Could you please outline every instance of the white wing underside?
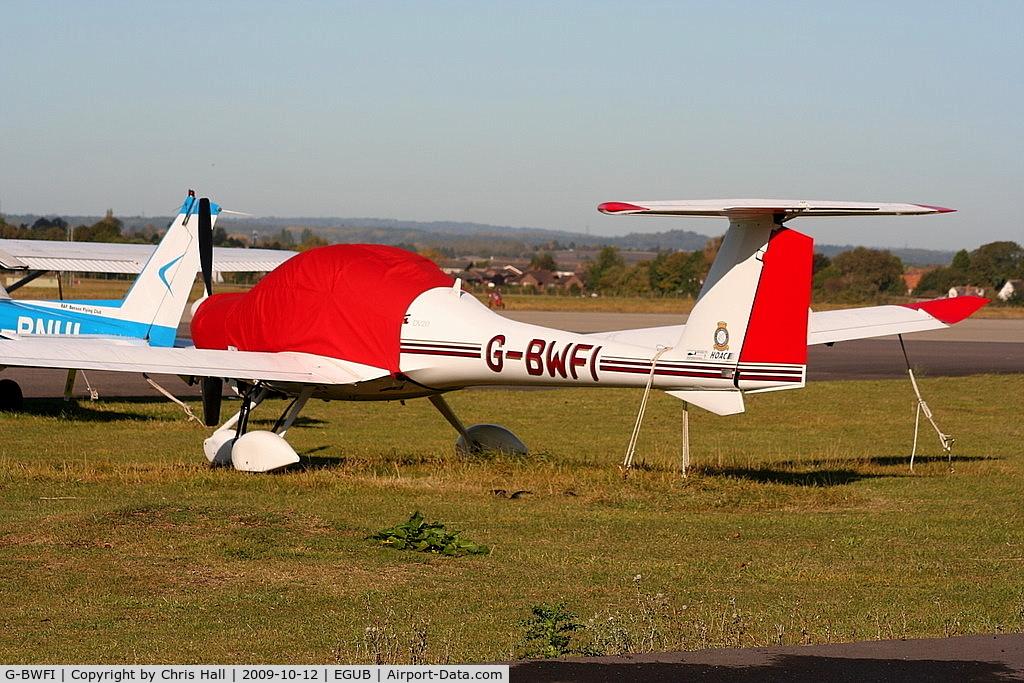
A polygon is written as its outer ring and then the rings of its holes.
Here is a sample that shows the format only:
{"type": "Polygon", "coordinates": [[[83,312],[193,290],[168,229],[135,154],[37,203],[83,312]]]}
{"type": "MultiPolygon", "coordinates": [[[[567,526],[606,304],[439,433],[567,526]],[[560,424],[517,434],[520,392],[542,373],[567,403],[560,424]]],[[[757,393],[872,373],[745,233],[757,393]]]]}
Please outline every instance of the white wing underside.
{"type": "MultiPolygon", "coordinates": [[[[96,272],[136,274],[140,272],[155,250],[154,245],[2,239],[0,243],[0,268],[14,270],[96,272]]],[[[214,248],[213,270],[220,272],[268,272],[293,256],[297,252],[265,249],[214,248]]]]}
{"type": "Polygon", "coordinates": [[[161,348],[120,343],[105,339],[37,338],[39,339],[0,340],[1,364],[5,366],[99,370],[272,381],[322,385],[341,385],[367,381],[390,375],[386,369],[314,355],[294,352],[269,353],[188,348],[161,348]]]}
{"type": "Polygon", "coordinates": [[[922,310],[896,305],[816,312],[811,313],[808,335],[808,344],[813,345],[925,331],[945,328],[950,326],[922,310]]]}
{"type": "MultiPolygon", "coordinates": [[[[922,310],[896,305],[887,305],[830,311],[810,312],[808,335],[808,345],[815,345],[940,329],[950,326],[922,310]]],[[[655,348],[659,346],[672,346],[679,341],[685,325],[675,325],[604,332],[587,335],[600,339],[655,348]]]]}

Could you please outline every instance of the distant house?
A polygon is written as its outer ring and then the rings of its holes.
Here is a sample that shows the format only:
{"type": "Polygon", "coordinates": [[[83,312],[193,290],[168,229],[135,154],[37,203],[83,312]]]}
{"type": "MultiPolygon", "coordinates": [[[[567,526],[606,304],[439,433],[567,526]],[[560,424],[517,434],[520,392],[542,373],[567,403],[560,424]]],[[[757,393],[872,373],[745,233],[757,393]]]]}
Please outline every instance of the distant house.
{"type": "Polygon", "coordinates": [[[538,292],[542,292],[552,289],[560,289],[569,290],[574,286],[582,290],[583,286],[583,280],[574,273],[566,273],[547,270],[532,270],[524,273],[520,276],[508,279],[508,284],[519,286],[525,289],[533,289],[538,292]]]}
{"type": "Polygon", "coordinates": [[[481,272],[474,270],[468,270],[468,269],[452,275],[461,278],[464,284],[473,286],[482,285],[484,282],[484,277],[481,272]]]}
{"type": "Polygon", "coordinates": [[[967,285],[963,286],[952,287],[947,294],[947,298],[953,298],[959,296],[974,296],[985,297],[985,288],[967,285]]]}
{"type": "Polygon", "coordinates": [[[908,292],[912,294],[919,284],[922,277],[927,271],[920,268],[908,268],[902,276],[908,292]]]}
{"type": "Polygon", "coordinates": [[[472,286],[500,287],[504,285],[511,272],[518,272],[515,268],[507,266],[501,269],[491,268],[484,269],[448,267],[442,268],[442,271],[454,278],[460,278],[465,285],[472,286]]]}
{"type": "Polygon", "coordinates": [[[577,291],[582,291],[585,287],[585,283],[581,276],[575,273],[564,275],[560,274],[559,279],[559,286],[567,291],[571,291],[575,287],[577,291]]]}
{"type": "Polygon", "coordinates": [[[1015,280],[1008,280],[998,292],[997,297],[1003,301],[1007,301],[1016,294],[1020,297],[1024,292],[1024,280],[1017,279],[1015,280]]]}
{"type": "Polygon", "coordinates": [[[507,280],[508,284],[517,286],[526,289],[533,289],[539,292],[546,291],[547,288],[555,284],[555,276],[553,271],[547,270],[530,270],[516,276],[511,277],[507,280]]]}

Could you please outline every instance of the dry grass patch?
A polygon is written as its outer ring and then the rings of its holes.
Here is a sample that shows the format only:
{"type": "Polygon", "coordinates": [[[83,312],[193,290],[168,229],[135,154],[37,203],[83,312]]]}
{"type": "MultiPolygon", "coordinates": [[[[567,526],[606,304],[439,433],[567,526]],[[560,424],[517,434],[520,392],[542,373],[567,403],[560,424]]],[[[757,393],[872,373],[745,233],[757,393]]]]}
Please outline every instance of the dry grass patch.
{"type": "Polygon", "coordinates": [[[691,410],[694,465],[685,479],[678,473],[680,403],[664,395],[652,396],[633,471],[624,479],[619,469],[640,397],[640,391],[475,391],[451,395],[452,407],[468,422],[501,422],[536,449],[530,457],[456,457],[453,431],[425,400],[399,404],[311,403],[289,438],[304,458],[300,468],[263,477],[208,467],[200,452],[204,429],[186,422],[177,408],[164,402],[114,401],[60,407],[29,400],[26,414],[0,416],[6,439],[0,450],[0,615],[9,630],[0,653],[6,663],[466,662],[499,660],[523,654],[521,622],[536,605],[564,603],[585,628],[574,634],[574,645],[607,652],[950,635],[1022,629],[1024,603],[1018,575],[1024,556],[1022,426],[1008,397],[1024,394],[1024,376],[920,380],[941,426],[957,437],[951,474],[943,452],[925,431],[914,473],[908,467],[915,399],[904,381],[816,383],[801,391],[751,397],[748,414],[723,419],[691,410]],[[492,550],[486,557],[444,558],[377,547],[365,536],[403,521],[416,510],[492,550]]]}

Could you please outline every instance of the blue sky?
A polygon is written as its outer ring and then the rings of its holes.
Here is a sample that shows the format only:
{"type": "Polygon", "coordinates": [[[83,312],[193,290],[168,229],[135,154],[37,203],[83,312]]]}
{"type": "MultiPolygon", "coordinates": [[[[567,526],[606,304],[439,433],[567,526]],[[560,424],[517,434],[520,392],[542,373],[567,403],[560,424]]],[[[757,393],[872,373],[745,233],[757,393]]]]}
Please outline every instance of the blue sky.
{"type": "Polygon", "coordinates": [[[5,0],[0,3],[3,54],[0,63],[0,208],[6,213],[170,215],[189,186],[231,209],[259,215],[373,217],[428,221],[447,220],[569,230],[601,235],[683,229],[718,235],[726,225],[713,219],[624,218],[599,215],[594,207],[604,201],[754,197],[915,202],[957,208],[958,214],[885,219],[835,218],[790,224],[823,243],[969,250],[994,240],[1024,241],[1016,205],[1024,188],[1024,2],[1013,0],[962,2],[717,2],[435,1],[152,2],[5,0]]]}

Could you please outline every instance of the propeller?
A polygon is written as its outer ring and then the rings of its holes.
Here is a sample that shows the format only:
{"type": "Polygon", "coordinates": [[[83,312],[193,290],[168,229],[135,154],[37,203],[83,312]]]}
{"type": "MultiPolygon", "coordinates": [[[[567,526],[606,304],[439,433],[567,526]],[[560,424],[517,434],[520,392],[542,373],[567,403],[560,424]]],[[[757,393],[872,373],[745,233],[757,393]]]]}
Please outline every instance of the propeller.
{"type": "MultiPolygon", "coordinates": [[[[202,197],[199,201],[199,210],[198,239],[200,258],[200,264],[205,290],[205,296],[210,296],[212,291],[213,235],[210,200],[202,197]]],[[[219,425],[223,387],[223,379],[215,377],[202,378],[201,389],[205,425],[210,427],[219,425]]]]}
{"type": "Polygon", "coordinates": [[[204,197],[199,200],[199,220],[198,233],[201,271],[205,287],[205,296],[210,296],[212,292],[213,235],[210,203],[209,199],[204,197]]]}

